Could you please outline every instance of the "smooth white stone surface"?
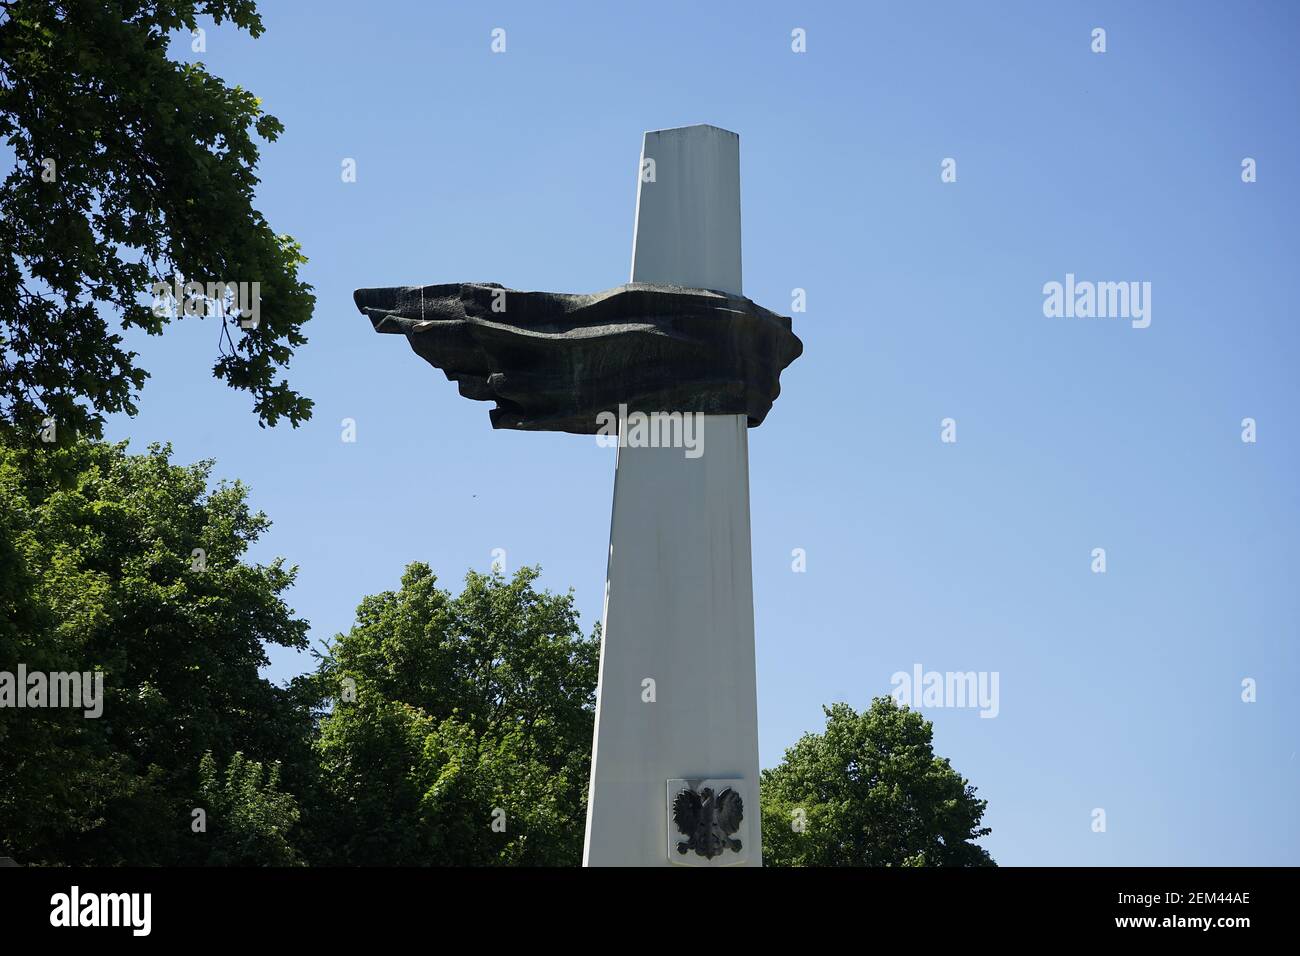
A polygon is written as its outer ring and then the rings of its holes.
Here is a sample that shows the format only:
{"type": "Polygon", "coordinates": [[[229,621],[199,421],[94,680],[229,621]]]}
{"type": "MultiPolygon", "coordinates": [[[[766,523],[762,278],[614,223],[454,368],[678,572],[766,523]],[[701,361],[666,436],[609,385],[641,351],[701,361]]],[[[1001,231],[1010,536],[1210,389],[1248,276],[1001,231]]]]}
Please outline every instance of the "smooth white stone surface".
{"type": "MultiPolygon", "coordinates": [[[[761,865],[757,719],[746,418],[742,415],[704,416],[703,455],[690,460],[681,448],[618,448],[584,865],[669,866],[665,782],[677,778],[741,778],[747,831],[745,864],[761,865]],[[643,702],[643,680],[654,679],[656,702],[643,702]]],[[[642,157],[655,159],[655,182],[639,182],[632,279],[741,293],[739,166],[739,136],[708,125],[646,133],[642,157]]]]}

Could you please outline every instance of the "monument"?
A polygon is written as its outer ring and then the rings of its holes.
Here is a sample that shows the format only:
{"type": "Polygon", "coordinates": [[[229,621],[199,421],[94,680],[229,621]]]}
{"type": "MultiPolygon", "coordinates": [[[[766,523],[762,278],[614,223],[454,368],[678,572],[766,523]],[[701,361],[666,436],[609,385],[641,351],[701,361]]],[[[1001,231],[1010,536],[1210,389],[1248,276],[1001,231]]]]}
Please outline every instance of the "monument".
{"type": "Polygon", "coordinates": [[[803,352],[789,320],[743,297],[741,278],[739,137],[714,126],[694,126],[645,133],[640,160],[631,283],[592,295],[525,292],[479,283],[360,289],[354,301],[378,332],[404,334],[416,353],[443,371],[465,397],[496,402],[489,415],[495,428],[598,434],[611,412],[618,416],[618,444],[584,859],[584,865],[757,865],[761,863],[755,663],[750,542],[747,429],[762,423],[779,391],[779,373],[803,352]],[[634,413],[699,416],[701,453],[691,458],[680,447],[629,441],[629,422],[634,413]]]}

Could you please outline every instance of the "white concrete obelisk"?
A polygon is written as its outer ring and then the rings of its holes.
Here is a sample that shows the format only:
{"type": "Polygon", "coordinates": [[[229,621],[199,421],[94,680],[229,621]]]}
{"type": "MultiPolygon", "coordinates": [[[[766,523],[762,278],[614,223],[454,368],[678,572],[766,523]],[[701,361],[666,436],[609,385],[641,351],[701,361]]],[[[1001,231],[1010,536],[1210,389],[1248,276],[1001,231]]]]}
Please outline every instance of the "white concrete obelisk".
{"type": "MultiPolygon", "coordinates": [[[[746,415],[712,415],[704,417],[703,454],[688,459],[681,448],[619,447],[617,457],[584,860],[584,865],[664,866],[695,861],[671,855],[666,786],[673,779],[723,779],[743,796],[746,823],[745,864],[761,864],[756,689],[746,415]]],[[[631,280],[742,293],[738,137],[735,133],[704,125],[645,133],[638,193],[631,280]]]]}

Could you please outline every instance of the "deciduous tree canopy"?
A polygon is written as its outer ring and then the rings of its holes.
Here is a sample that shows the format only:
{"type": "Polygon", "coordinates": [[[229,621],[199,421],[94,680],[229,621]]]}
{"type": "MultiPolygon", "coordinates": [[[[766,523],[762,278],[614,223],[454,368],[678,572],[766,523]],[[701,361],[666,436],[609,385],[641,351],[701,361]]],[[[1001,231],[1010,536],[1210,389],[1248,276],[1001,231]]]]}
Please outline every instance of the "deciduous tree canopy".
{"type": "MultiPolygon", "coordinates": [[[[330,645],[314,673],[278,687],[260,676],[270,646],[306,649],[306,625],[284,601],[296,568],[248,562],[247,550],[270,525],[238,482],[210,487],[211,462],[179,467],[164,446],[133,456],[125,447],[80,439],[64,446],[17,444],[0,437],[0,671],[103,672],[102,714],[88,719],[80,708],[0,708],[0,853],[30,864],[238,864],[577,865],[581,860],[600,635],[582,636],[572,596],[537,590],[538,568],[523,568],[511,578],[470,572],[459,595],[443,590],[425,564],[408,565],[398,588],[362,599],[353,626],[330,645]]],[[[930,722],[882,697],[861,715],[842,703],[827,709],[827,729],[800,739],[761,781],[764,862],[770,865],[991,865],[978,844],[985,803],[945,759],[934,756],[930,722]]]]}
{"type": "Polygon", "coordinates": [[[861,714],[842,702],[826,708],[827,726],[822,734],[807,734],[787,751],[780,766],[762,773],[764,864],[782,866],[994,866],[988,853],[974,842],[992,831],[980,825],[987,802],[976,798],[975,788],[932,750],[932,724],[917,713],[898,706],[891,697],[881,697],[861,714]]]}
{"type": "Polygon", "coordinates": [[[66,429],[98,436],[106,413],[131,411],[147,376],[119,333],[130,328],[158,335],[174,317],[155,307],[154,282],[259,283],[257,326],[244,329],[236,316],[221,314],[214,330],[215,376],[250,394],[260,423],[273,424],[283,417],[295,424],[310,416],[311,404],[281,377],[315,304],[311,289],[297,275],[305,259],[291,237],[277,234],[253,205],[258,151],[253,135],[273,141],[283,128],[250,91],[228,86],[198,63],[179,63],[167,56],[172,31],[196,29],[198,16],[231,23],[257,37],[263,28],[252,0],[9,0],[0,4],[0,135],[12,150],[14,165],[0,185],[0,421],[29,425],[48,415],[66,429]]]}
{"type": "Polygon", "coordinates": [[[441,590],[426,565],[410,565],[398,590],[362,599],[353,628],[336,640],[316,672],[280,688],[260,676],[269,645],[306,649],[306,625],[283,600],[297,570],[278,561],[249,564],[246,551],[270,525],[238,482],[209,488],[211,461],[187,467],[172,464],[168,447],[133,456],[124,446],[79,440],[65,447],[6,443],[0,438],[0,671],[103,672],[104,699],[100,716],[88,719],[80,708],[0,708],[0,853],[30,864],[501,864],[572,865],[580,862],[599,638],[581,636],[572,597],[536,590],[537,569],[523,568],[511,578],[470,573],[459,596],[441,590]],[[204,830],[195,830],[195,809],[202,809],[204,830]]]}
{"type": "Polygon", "coordinates": [[[319,818],[327,832],[315,862],[376,864],[527,865],[577,865],[581,860],[598,661],[598,636],[581,636],[571,594],[557,596],[534,589],[538,569],[522,568],[512,580],[470,572],[458,597],[440,589],[427,565],[410,564],[399,589],[363,599],[352,631],[337,640],[319,672],[323,692],[335,697],[333,712],[322,721],[317,747],[327,813],[319,818]]]}
{"type": "MultiPolygon", "coordinates": [[[[199,768],[206,755],[215,755],[224,772],[237,752],[251,762],[294,764],[300,774],[310,754],[310,713],[297,689],[277,687],[259,676],[269,646],[306,647],[306,626],[281,599],[297,570],[277,560],[265,565],[247,563],[246,550],[270,525],[265,515],[249,510],[245,488],[237,482],[208,489],[211,461],[183,468],[170,462],[170,448],[153,447],[144,455],[129,455],[124,446],[80,441],[63,448],[0,446],[0,671],[103,672],[102,715],[88,719],[80,708],[0,709],[0,842],[4,853],[26,863],[158,865],[232,859],[282,861],[273,833],[217,828],[214,840],[191,833],[191,810],[206,806],[199,792],[215,788],[199,768]],[[222,846],[223,833],[240,845],[222,846]]],[[[240,802],[237,785],[228,800],[240,802]]]]}

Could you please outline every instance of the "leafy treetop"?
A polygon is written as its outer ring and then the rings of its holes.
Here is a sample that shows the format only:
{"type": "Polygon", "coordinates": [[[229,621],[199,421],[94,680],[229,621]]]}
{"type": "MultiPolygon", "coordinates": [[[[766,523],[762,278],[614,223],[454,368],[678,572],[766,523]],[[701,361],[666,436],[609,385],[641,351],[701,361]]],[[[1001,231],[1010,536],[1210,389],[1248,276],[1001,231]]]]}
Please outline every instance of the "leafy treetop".
{"type": "Polygon", "coordinates": [[[250,393],[260,424],[271,425],[285,417],[293,426],[310,417],[312,404],[280,377],[295,349],[306,342],[301,330],[313,310],[314,295],[297,274],[305,259],[293,238],[275,233],[253,204],[258,153],[253,134],[273,142],[284,129],[252,93],[210,74],[201,63],[179,63],[167,57],[170,32],[195,29],[200,15],[260,35],[263,27],[252,0],[10,0],[0,3],[0,134],[12,149],[15,163],[0,185],[0,422],[29,426],[47,415],[69,430],[99,436],[106,413],[132,412],[147,375],[119,332],[132,328],[159,335],[181,308],[155,314],[154,282],[260,283],[258,325],[244,330],[235,315],[223,313],[213,376],[250,393]]]}

